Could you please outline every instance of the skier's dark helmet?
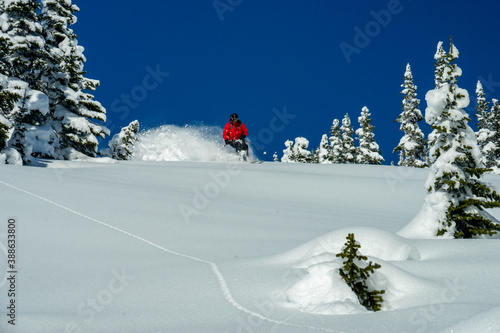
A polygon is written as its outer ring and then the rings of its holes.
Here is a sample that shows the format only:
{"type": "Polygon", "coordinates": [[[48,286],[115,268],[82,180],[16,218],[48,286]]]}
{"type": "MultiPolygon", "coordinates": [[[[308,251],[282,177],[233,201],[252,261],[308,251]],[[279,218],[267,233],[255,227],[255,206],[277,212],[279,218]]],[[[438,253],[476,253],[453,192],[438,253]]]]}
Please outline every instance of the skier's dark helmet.
{"type": "Polygon", "coordinates": [[[238,114],[234,113],[230,116],[231,121],[233,121],[233,122],[238,120],[239,116],[238,118],[238,114]]]}

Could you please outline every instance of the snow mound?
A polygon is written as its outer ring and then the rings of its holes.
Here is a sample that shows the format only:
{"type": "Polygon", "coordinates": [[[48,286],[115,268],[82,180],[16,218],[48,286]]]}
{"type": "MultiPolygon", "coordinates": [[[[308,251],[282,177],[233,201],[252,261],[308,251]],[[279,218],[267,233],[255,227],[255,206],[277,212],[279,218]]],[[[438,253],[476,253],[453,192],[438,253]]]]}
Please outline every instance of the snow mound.
{"type": "MultiPolygon", "coordinates": [[[[437,233],[440,225],[435,221],[445,220],[448,207],[448,203],[446,193],[440,192],[436,192],[426,196],[422,207],[418,214],[411,220],[409,224],[396,233],[404,238],[423,239],[429,239],[438,238],[437,233]]],[[[444,235],[439,238],[452,238],[450,235],[444,235]]]]}
{"type": "Polygon", "coordinates": [[[356,241],[361,244],[360,253],[368,257],[368,260],[382,265],[367,281],[368,286],[373,290],[384,290],[382,310],[387,311],[423,305],[428,303],[443,287],[438,283],[413,275],[398,267],[397,264],[407,260],[420,260],[420,254],[416,247],[400,236],[379,229],[364,227],[353,227],[334,231],[305,244],[280,256],[279,259],[289,262],[294,262],[295,268],[303,269],[306,274],[286,290],[286,296],[289,306],[296,307],[305,312],[330,315],[354,314],[368,311],[360,304],[356,295],[344,281],[339,274],[339,269],[342,265],[343,259],[336,256],[342,249],[346,241],[346,236],[350,233],[354,233],[356,241]]]}
{"type": "Polygon", "coordinates": [[[307,275],[292,286],[286,291],[286,295],[289,302],[307,312],[322,314],[353,314],[367,311],[364,307],[360,305],[356,295],[352,291],[337,272],[341,265],[341,261],[334,261],[332,262],[313,265],[307,268],[307,275]]]}
{"type": "Polygon", "coordinates": [[[399,267],[403,261],[420,259],[419,250],[406,239],[395,234],[374,228],[362,227],[354,227],[334,231],[305,244],[280,256],[281,260],[294,262],[294,267],[304,270],[305,275],[287,289],[286,296],[289,306],[296,307],[302,311],[316,314],[335,315],[363,313],[367,311],[359,302],[357,297],[341,277],[338,270],[342,265],[343,259],[335,256],[340,252],[346,241],[347,233],[354,233],[356,241],[361,244],[360,253],[368,257],[368,260],[380,264],[381,268],[376,270],[367,281],[368,287],[372,290],[384,290],[382,310],[389,311],[420,306],[428,304],[441,292],[448,289],[443,284],[414,275],[399,267]]]}
{"type": "Polygon", "coordinates": [[[108,157],[91,157],[84,154],[72,148],[65,148],[62,152],[63,155],[66,160],[74,161],[79,162],[87,162],[100,163],[104,163],[108,164],[117,163],[118,161],[108,157]]]}
{"type": "Polygon", "coordinates": [[[378,229],[365,227],[352,227],[338,230],[328,233],[298,247],[279,256],[278,260],[293,261],[315,260],[319,256],[325,256],[334,255],[340,252],[346,241],[346,236],[350,233],[354,233],[356,239],[361,245],[360,252],[364,255],[390,261],[419,260],[420,255],[416,247],[410,243],[404,238],[389,232],[378,229]]]}
{"type": "MultiPolygon", "coordinates": [[[[369,311],[360,304],[356,295],[342,279],[338,271],[342,264],[342,258],[331,259],[333,260],[320,263],[312,264],[306,268],[307,274],[287,290],[286,294],[289,305],[299,308],[305,312],[328,315],[357,314],[369,311]]],[[[447,289],[440,284],[411,274],[388,262],[369,257],[368,259],[382,265],[370,277],[367,281],[367,285],[373,290],[386,290],[383,296],[382,311],[388,311],[426,305],[442,291],[447,289]]]]}
{"type": "Polygon", "coordinates": [[[18,151],[12,148],[4,148],[4,149],[0,151],[0,164],[4,164],[21,165],[23,164],[21,155],[20,155],[18,151]]]}
{"type": "Polygon", "coordinates": [[[498,332],[500,325],[500,307],[496,307],[486,312],[481,313],[468,319],[461,321],[454,325],[446,329],[441,331],[440,333],[467,333],[474,332],[489,333],[493,333],[498,332]]]}
{"type": "Polygon", "coordinates": [[[164,125],[156,128],[140,132],[138,135],[138,141],[135,145],[132,159],[136,160],[153,161],[219,161],[224,162],[237,161],[239,160],[234,151],[234,149],[228,146],[224,147],[222,136],[223,129],[217,126],[193,125],[187,125],[182,127],[174,125],[164,125]]]}
{"type": "MultiPolygon", "coordinates": [[[[438,229],[444,227],[438,222],[446,220],[446,216],[451,199],[449,198],[449,194],[442,192],[435,192],[427,195],[421,209],[417,215],[411,220],[409,224],[397,232],[398,235],[409,239],[453,239],[453,233],[447,232],[441,236],[437,236],[438,229]]],[[[478,213],[495,222],[498,220],[486,211],[478,211],[478,213]]]]}

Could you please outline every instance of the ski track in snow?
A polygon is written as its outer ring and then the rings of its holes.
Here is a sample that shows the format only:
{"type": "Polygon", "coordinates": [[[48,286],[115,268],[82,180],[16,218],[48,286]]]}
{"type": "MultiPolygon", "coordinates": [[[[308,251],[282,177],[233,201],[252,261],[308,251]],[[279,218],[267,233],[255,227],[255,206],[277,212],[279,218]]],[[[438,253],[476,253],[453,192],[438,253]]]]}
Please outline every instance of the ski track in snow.
{"type": "Polygon", "coordinates": [[[304,325],[290,323],[286,321],[281,321],[264,316],[249,309],[238,303],[234,298],[230,290],[224,277],[216,263],[207,260],[170,250],[141,237],[119,228],[94,218],[88,216],[31,192],[22,189],[7,183],[0,180],[0,183],[15,190],[36,198],[86,219],[145,243],[153,247],[169,254],[185,258],[190,260],[209,265],[211,268],[217,280],[220,290],[227,302],[237,309],[256,318],[275,324],[300,328],[304,328],[323,331],[327,332],[342,333],[341,331],[336,331],[331,329],[304,325]]]}

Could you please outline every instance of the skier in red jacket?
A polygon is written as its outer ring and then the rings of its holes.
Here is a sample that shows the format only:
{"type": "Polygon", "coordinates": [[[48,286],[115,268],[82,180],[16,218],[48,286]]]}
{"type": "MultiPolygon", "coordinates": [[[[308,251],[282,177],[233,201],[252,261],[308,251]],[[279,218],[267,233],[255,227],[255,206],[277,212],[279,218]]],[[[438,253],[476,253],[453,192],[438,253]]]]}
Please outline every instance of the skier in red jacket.
{"type": "Polygon", "coordinates": [[[238,115],[234,112],[230,117],[229,121],[225,126],[223,133],[223,138],[226,144],[226,145],[230,145],[235,148],[237,153],[241,153],[239,152],[244,151],[247,153],[244,156],[248,157],[248,145],[244,140],[248,133],[247,129],[243,123],[239,119],[238,115]]]}

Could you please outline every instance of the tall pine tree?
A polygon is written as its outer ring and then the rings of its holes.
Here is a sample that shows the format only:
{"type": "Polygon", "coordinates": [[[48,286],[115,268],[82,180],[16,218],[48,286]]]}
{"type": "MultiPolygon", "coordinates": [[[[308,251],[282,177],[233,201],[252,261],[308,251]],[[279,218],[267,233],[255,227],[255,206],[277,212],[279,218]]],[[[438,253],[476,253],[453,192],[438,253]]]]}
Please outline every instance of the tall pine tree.
{"type": "Polygon", "coordinates": [[[424,134],[417,123],[424,119],[419,108],[420,100],[416,98],[417,94],[416,92],[417,88],[414,84],[410,65],[408,62],[404,76],[404,83],[400,86],[404,89],[400,92],[403,96],[402,112],[395,121],[400,123],[400,129],[404,134],[398,145],[393,151],[393,153],[399,152],[399,166],[416,167],[422,167],[426,166],[425,160],[427,154],[425,145],[424,134]]]}
{"type": "Polygon", "coordinates": [[[477,101],[475,117],[477,118],[477,129],[476,136],[477,140],[482,156],[481,160],[485,166],[489,167],[493,166],[492,160],[490,154],[494,148],[494,133],[492,129],[492,125],[490,119],[489,104],[490,103],[486,102],[484,90],[482,85],[479,80],[476,87],[477,101]]]}
{"type": "Polygon", "coordinates": [[[317,156],[318,156],[318,163],[323,164],[329,164],[333,163],[329,160],[329,157],[331,153],[331,147],[329,143],[328,136],[324,133],[321,140],[320,145],[317,156]]]}
{"type": "Polygon", "coordinates": [[[289,140],[288,139],[285,143],[286,150],[285,148],[283,151],[283,155],[281,159],[281,162],[286,163],[291,163],[296,162],[296,157],[294,153],[293,145],[293,141],[289,140]]]}
{"type": "Polygon", "coordinates": [[[0,0],[0,74],[9,75],[8,69],[11,67],[7,58],[10,52],[12,44],[8,35],[3,31],[8,29],[8,24],[7,22],[8,18],[5,12],[5,0],[0,0]]]}
{"type": "Polygon", "coordinates": [[[445,84],[446,84],[446,80],[444,76],[445,70],[449,63],[449,59],[447,54],[444,50],[442,44],[444,43],[440,41],[437,46],[436,52],[434,56],[435,62],[434,64],[435,68],[435,88],[438,89],[445,84]]]}
{"type": "Polygon", "coordinates": [[[347,112],[342,121],[342,125],[340,129],[342,132],[342,154],[344,163],[351,164],[356,164],[356,148],[354,144],[354,137],[353,139],[354,131],[348,114],[347,112]]]}
{"type": "Polygon", "coordinates": [[[359,140],[359,146],[358,146],[356,159],[358,164],[380,164],[384,160],[379,149],[379,146],[376,142],[374,138],[375,134],[373,132],[375,128],[371,123],[372,119],[370,117],[371,115],[368,108],[366,106],[362,108],[360,117],[357,118],[360,124],[360,128],[356,130],[357,139],[359,140]]]}
{"type": "Polygon", "coordinates": [[[44,48],[45,42],[41,35],[41,26],[38,20],[38,12],[41,6],[38,0],[12,0],[3,4],[4,9],[4,37],[8,39],[7,45],[8,49],[6,58],[3,61],[6,67],[3,74],[19,79],[27,83],[32,90],[42,90],[43,86],[42,76],[47,65],[45,62],[46,57],[44,48]]]}
{"type": "Polygon", "coordinates": [[[76,22],[75,12],[79,11],[78,7],[69,0],[43,0],[43,9],[41,13],[41,22],[46,42],[46,48],[50,55],[50,61],[52,65],[47,71],[48,81],[46,92],[50,99],[51,120],[50,124],[58,134],[60,138],[60,147],[64,156],[68,156],[72,149],[89,156],[96,156],[98,144],[97,136],[103,138],[110,134],[107,128],[94,120],[102,122],[106,120],[106,111],[100,103],[94,100],[94,96],[84,91],[94,91],[99,85],[99,81],[85,78],[83,69],[86,59],[83,54],[84,48],[78,44],[77,37],[69,27],[76,22]]]}
{"type": "Polygon", "coordinates": [[[342,155],[343,150],[343,146],[341,133],[340,128],[340,123],[338,119],[334,119],[330,132],[330,138],[329,136],[330,146],[330,150],[328,158],[331,163],[335,164],[339,164],[345,162],[343,154],[342,155]]]}
{"type": "MultiPolygon", "coordinates": [[[[447,82],[443,76],[446,68],[449,64],[449,59],[447,55],[442,46],[443,42],[438,42],[438,43],[436,52],[434,56],[435,61],[434,65],[435,69],[434,71],[435,75],[435,90],[440,88],[447,82]]],[[[435,130],[432,130],[428,137],[427,142],[428,150],[436,144],[436,138],[437,134],[435,130]]],[[[426,165],[430,166],[434,161],[433,157],[428,153],[426,161],[426,165]]]]}
{"type": "Polygon", "coordinates": [[[492,99],[493,104],[488,118],[492,133],[491,147],[488,151],[487,159],[489,164],[488,166],[494,169],[497,174],[500,174],[500,107],[498,99],[492,99]]]}
{"type": "Polygon", "coordinates": [[[8,34],[3,31],[8,29],[7,16],[5,13],[5,5],[4,0],[0,0],[0,151],[7,146],[7,144],[9,137],[8,132],[13,123],[9,120],[9,116],[14,105],[18,99],[8,89],[8,78],[10,67],[11,67],[8,60],[12,44],[8,34]]]}
{"type": "Polygon", "coordinates": [[[8,144],[20,152],[25,162],[29,160],[31,155],[56,158],[70,157],[72,149],[93,157],[97,151],[97,137],[104,138],[110,131],[100,123],[105,121],[105,109],[86,90],[95,90],[99,83],[84,77],[83,65],[85,58],[73,32],[68,26],[77,22],[74,13],[79,9],[68,0],[14,0],[0,1],[0,72],[3,76],[0,85],[0,146],[5,145],[8,127],[13,126],[8,144]]]}
{"type": "Polygon", "coordinates": [[[481,176],[487,171],[481,164],[481,156],[474,133],[468,124],[470,120],[464,109],[469,105],[469,97],[467,91],[458,87],[457,80],[461,75],[462,71],[455,63],[459,53],[450,39],[450,50],[447,54],[448,63],[442,75],[443,81],[441,87],[429,91],[426,96],[427,105],[426,114],[426,119],[436,134],[435,143],[429,151],[433,162],[426,184],[429,192],[426,198],[426,203],[430,203],[437,223],[437,236],[451,236],[455,238],[468,238],[486,234],[491,235],[500,230],[500,224],[483,209],[487,208],[500,207],[500,195],[486,184],[480,181],[481,176]]]}
{"type": "Polygon", "coordinates": [[[2,2],[2,34],[0,51],[3,55],[1,64],[4,77],[2,85],[2,108],[10,108],[2,111],[13,125],[13,132],[7,144],[18,151],[23,158],[24,163],[28,162],[31,156],[37,135],[29,136],[29,132],[35,133],[40,125],[45,121],[48,110],[48,97],[41,92],[44,85],[43,74],[47,65],[45,62],[46,56],[44,49],[45,42],[41,35],[41,26],[38,21],[37,14],[41,7],[39,2],[35,0],[15,0],[7,2],[2,2]]]}

